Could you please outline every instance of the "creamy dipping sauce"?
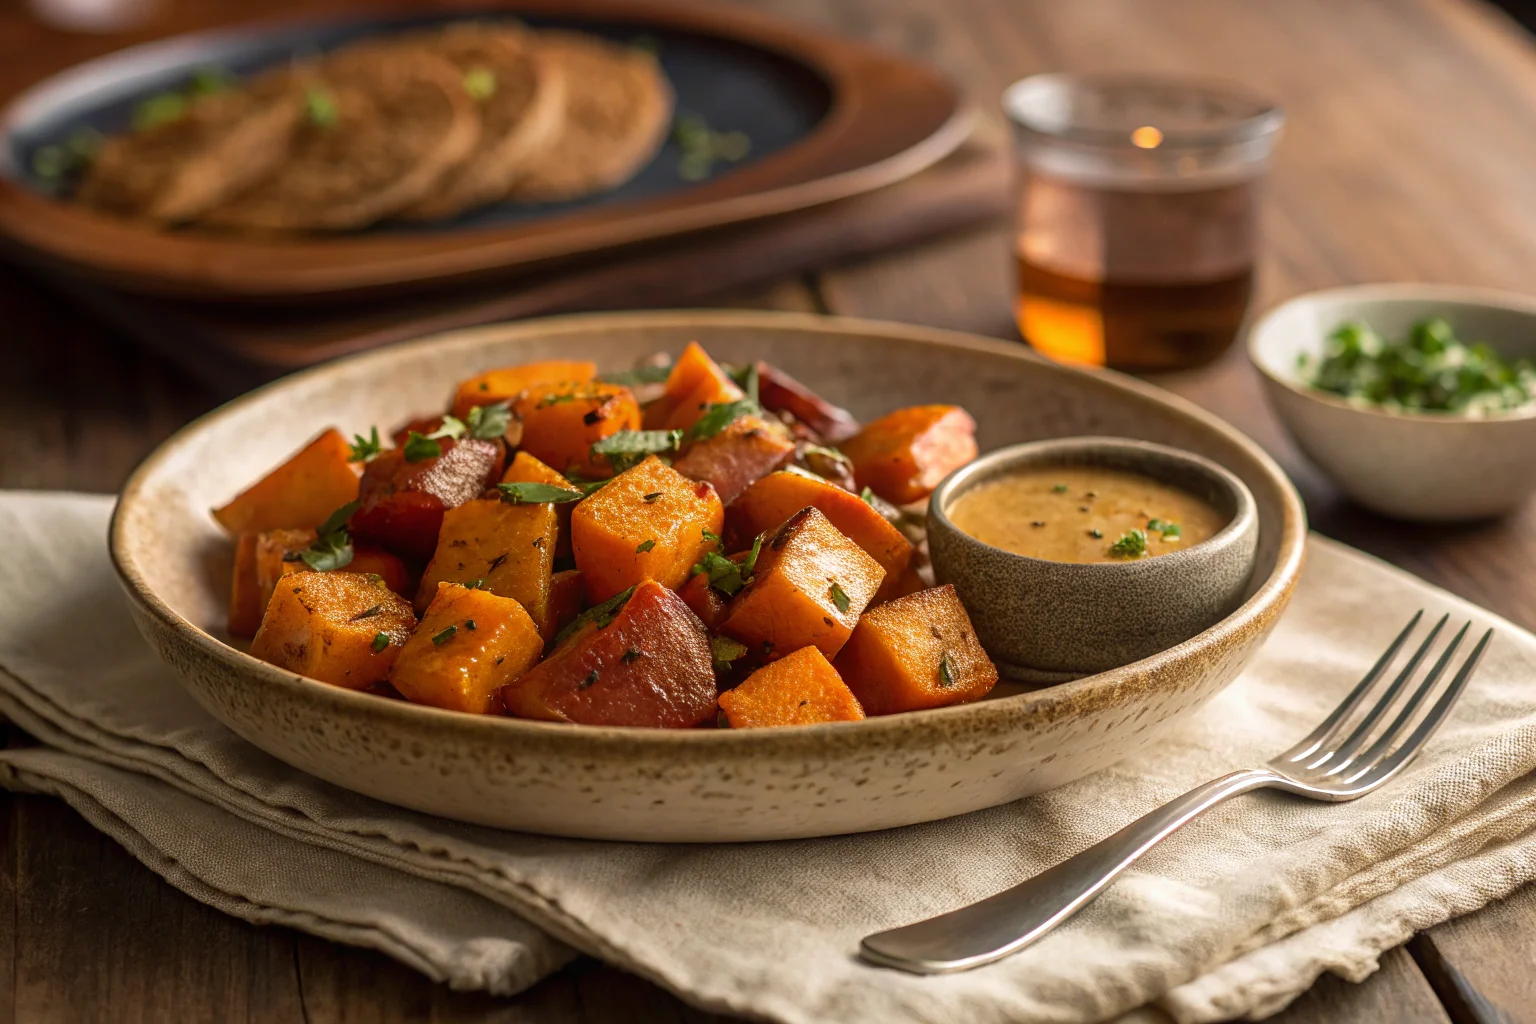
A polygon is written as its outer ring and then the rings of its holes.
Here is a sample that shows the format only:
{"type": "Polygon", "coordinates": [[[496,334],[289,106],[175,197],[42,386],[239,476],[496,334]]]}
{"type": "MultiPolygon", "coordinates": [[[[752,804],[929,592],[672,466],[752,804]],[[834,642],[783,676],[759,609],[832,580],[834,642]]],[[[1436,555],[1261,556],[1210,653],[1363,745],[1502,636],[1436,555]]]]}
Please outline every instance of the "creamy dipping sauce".
{"type": "Polygon", "coordinates": [[[980,484],[958,496],[947,510],[950,520],[964,532],[985,543],[1021,555],[1066,563],[1105,563],[1131,560],[1178,551],[1211,538],[1225,526],[1229,518],[1188,492],[1139,473],[1088,466],[1025,469],[980,484]]]}

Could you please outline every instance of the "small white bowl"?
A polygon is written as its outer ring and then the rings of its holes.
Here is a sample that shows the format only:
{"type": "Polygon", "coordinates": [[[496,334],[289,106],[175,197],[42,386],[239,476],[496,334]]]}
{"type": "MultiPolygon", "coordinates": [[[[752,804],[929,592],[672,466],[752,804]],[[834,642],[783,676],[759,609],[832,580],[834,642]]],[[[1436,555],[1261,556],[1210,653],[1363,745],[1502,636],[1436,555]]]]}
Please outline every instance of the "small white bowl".
{"type": "Polygon", "coordinates": [[[1248,356],[1261,374],[1272,405],[1297,445],[1355,502],[1381,514],[1407,520],[1452,521],[1494,517],[1511,511],[1536,491],[1536,409],[1478,417],[1438,413],[1399,413],[1353,404],[1340,397],[1310,388],[1303,378],[1298,357],[1322,354],[1327,334],[1346,321],[1363,321],[1389,340],[1400,340],[1415,322],[1431,316],[1446,319],[1463,342],[1485,342],[1507,359],[1536,357],[1536,297],[1471,287],[1421,284],[1383,284],[1346,287],[1304,294],[1272,308],[1258,320],[1248,336],[1248,356]]]}

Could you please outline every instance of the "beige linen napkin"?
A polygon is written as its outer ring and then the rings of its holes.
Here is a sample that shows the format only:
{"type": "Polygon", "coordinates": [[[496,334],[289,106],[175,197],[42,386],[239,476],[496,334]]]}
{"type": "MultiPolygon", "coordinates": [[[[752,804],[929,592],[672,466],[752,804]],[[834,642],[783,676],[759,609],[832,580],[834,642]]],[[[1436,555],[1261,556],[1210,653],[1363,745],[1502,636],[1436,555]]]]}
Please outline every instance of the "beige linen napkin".
{"type": "Polygon", "coordinates": [[[1375,969],[1378,954],[1418,930],[1504,895],[1536,874],[1536,637],[1365,556],[1316,537],[1297,597],[1271,641],[1240,680],[1165,738],[1156,750],[1071,786],[994,810],[887,832],[809,841],[713,846],[639,845],[562,840],[476,828],[399,810],[305,777],[240,741],[194,705],[134,634],[103,548],[109,500],[82,496],[0,493],[0,708],[45,746],[0,753],[5,785],[59,794],[179,888],[226,911],[380,949],[453,986],[515,992],[561,964],[573,946],[649,977],[699,1006],[779,1021],[1097,1021],[1154,1002],[1183,1022],[1268,1015],[1329,969],[1357,981],[1375,969]],[[859,936],[985,896],[1060,860],[1192,785],[1271,755],[1311,727],[1347,690],[1417,607],[1493,625],[1500,631],[1473,686],[1424,757],[1383,792],[1351,804],[1321,805],[1263,792],[1227,803],[1165,843],[1069,924],[1017,957],[965,974],[925,979],[865,966],[854,957],[859,936]]]}

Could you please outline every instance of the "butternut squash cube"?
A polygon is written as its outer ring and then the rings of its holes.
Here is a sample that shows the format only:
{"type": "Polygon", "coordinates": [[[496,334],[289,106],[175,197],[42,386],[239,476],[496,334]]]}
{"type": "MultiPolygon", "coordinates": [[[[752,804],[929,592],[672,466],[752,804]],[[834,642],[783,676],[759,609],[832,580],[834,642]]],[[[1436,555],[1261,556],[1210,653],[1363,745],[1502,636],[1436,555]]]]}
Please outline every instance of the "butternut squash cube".
{"type": "MultiPolygon", "coordinates": [[[[501,479],[502,483],[539,483],[572,490],[574,486],[567,478],[525,451],[518,451],[508,466],[501,479]]],[[[557,559],[570,555],[570,517],[575,503],[564,502],[555,505],[559,528],[555,554],[557,559]]]]}
{"type": "Polygon", "coordinates": [[[521,604],[535,623],[543,622],[548,611],[558,523],[553,503],[512,504],[495,496],[471,501],[445,512],[435,553],[424,574],[414,605],[423,612],[438,596],[440,583],[483,581],[483,588],[493,594],[512,599],[521,604]]]}
{"type": "Polygon", "coordinates": [[[857,486],[870,488],[881,497],[900,506],[926,498],[946,475],[976,458],[975,421],[959,406],[934,404],[902,408],[872,422],[839,447],[853,462],[857,486]]]}
{"type": "Polygon", "coordinates": [[[718,631],[728,612],[728,600],[721,591],[711,586],[708,572],[702,572],[692,576],[678,592],[686,604],[711,632],[718,631]]]}
{"type": "Polygon", "coordinates": [[[672,590],[686,583],[691,567],[717,543],[708,536],[717,536],[723,527],[724,509],[710,484],[689,480],[652,455],[579,502],[572,514],[571,534],[576,565],[582,571],[590,603],[597,604],[649,578],[672,590]]]}
{"type": "Polygon", "coordinates": [[[348,460],[350,446],[337,429],[330,427],[293,456],[221,508],[213,510],[214,517],[231,535],[253,530],[257,532],[281,528],[312,528],[320,526],[336,509],[358,498],[360,468],[348,460]]]}
{"type": "Polygon", "coordinates": [[[259,534],[251,531],[244,531],[238,537],[231,582],[231,593],[228,611],[228,629],[231,636],[252,637],[259,628],[264,610],[261,591],[256,576],[256,548],[259,534]]]}
{"type": "Polygon", "coordinates": [[[808,507],[794,514],[764,541],[752,572],[752,581],[734,597],[720,631],[746,645],[761,660],[770,661],[806,646],[816,646],[828,659],[836,656],[884,579],[882,567],[816,509],[808,507]]]}
{"type": "Polygon", "coordinates": [[[876,509],[857,495],[802,471],[788,470],[769,474],[748,487],[729,508],[728,521],[732,534],[738,538],[750,538],[773,528],[802,508],[813,507],[822,512],[833,525],[879,563],[886,573],[881,589],[873,600],[878,602],[892,596],[912,558],[913,548],[907,538],[876,509]]]}
{"type": "Polygon", "coordinates": [[[745,396],[741,390],[696,342],[689,342],[669,374],[662,397],[646,407],[645,423],[646,429],[689,429],[707,410],[709,405],[735,401],[745,396]]]}
{"type": "Polygon", "coordinates": [[[554,573],[551,580],[550,595],[546,607],[544,620],[538,621],[540,635],[547,645],[556,635],[579,616],[585,606],[585,590],[581,572],[575,569],[554,573]]]}
{"type": "Polygon", "coordinates": [[[833,667],[816,647],[805,647],[758,669],[736,687],[720,694],[718,702],[731,728],[770,727],[865,719],[864,710],[833,667]]]}
{"type": "Polygon", "coordinates": [[[456,388],[451,409],[451,414],[463,420],[473,406],[486,406],[506,401],[514,401],[526,390],[540,386],[567,383],[582,383],[592,380],[596,374],[596,364],[586,361],[542,361],[487,371],[461,382],[456,388]]]}
{"type": "Polygon", "coordinates": [[[254,550],[254,563],[259,605],[263,613],[273,594],[280,578],[287,574],[310,571],[306,563],[293,557],[313,544],[318,536],[314,529],[277,529],[258,534],[254,550]]]}
{"type": "Polygon", "coordinates": [[[605,459],[593,457],[590,451],[593,444],[620,431],[638,429],[641,421],[640,409],[632,393],[626,387],[593,381],[579,384],[547,385],[530,389],[514,404],[514,411],[523,422],[522,449],[549,466],[563,472],[576,472],[591,478],[611,475],[611,468],[605,459]]]}
{"type": "Polygon", "coordinates": [[[870,716],[946,706],[977,700],[990,692],[998,678],[997,670],[978,641],[966,611],[951,585],[944,585],[901,597],[867,611],[835,661],[835,667],[870,716]]]}
{"type": "Polygon", "coordinates": [[[783,428],[756,416],[744,416],[735,420],[715,436],[695,442],[674,464],[676,471],[691,479],[707,481],[713,485],[724,504],[729,506],[752,483],[784,465],[794,455],[794,445],[783,428]]]}
{"type": "Polygon", "coordinates": [[[502,693],[507,710],[518,717],[595,725],[686,728],[708,720],[715,712],[716,687],[707,632],[678,596],[655,581],[646,580],[619,606],[577,630],[538,665],[506,688],[502,693]]]}
{"type": "Polygon", "coordinates": [[[482,714],[501,712],[500,689],[538,663],[544,643],[534,622],[519,602],[487,591],[441,582],[417,630],[402,649],[389,674],[389,682],[409,701],[451,710],[482,714]]]}
{"type": "Polygon", "coordinates": [[[285,575],[266,608],[260,629],[252,642],[250,653],[257,658],[307,677],[352,689],[363,690],[383,681],[417,623],[408,601],[389,590],[377,577],[342,571],[320,572],[303,571],[285,575]]]}

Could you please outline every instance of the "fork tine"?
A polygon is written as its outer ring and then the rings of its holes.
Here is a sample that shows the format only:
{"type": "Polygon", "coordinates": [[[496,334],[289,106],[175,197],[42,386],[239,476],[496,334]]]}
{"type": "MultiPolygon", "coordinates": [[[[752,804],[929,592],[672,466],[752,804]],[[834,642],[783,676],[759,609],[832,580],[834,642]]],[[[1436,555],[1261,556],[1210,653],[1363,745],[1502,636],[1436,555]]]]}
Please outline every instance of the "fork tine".
{"type": "Polygon", "coordinates": [[[1438,682],[1468,631],[1472,623],[1466,622],[1459,630],[1416,691],[1411,696],[1399,714],[1365,753],[1352,761],[1345,761],[1326,772],[1328,776],[1337,775],[1353,764],[1357,766],[1358,773],[1366,771],[1380,759],[1406,728],[1417,710],[1438,682]]]}
{"type": "Polygon", "coordinates": [[[1419,623],[1424,613],[1422,609],[1414,614],[1410,621],[1357,685],[1315,730],[1280,757],[1290,762],[1302,761],[1317,751],[1356,707],[1394,660],[1405,642],[1419,623]]]}
{"type": "Polygon", "coordinates": [[[1488,628],[1444,692],[1409,737],[1390,755],[1374,767],[1362,772],[1360,776],[1369,776],[1368,783],[1372,788],[1385,782],[1409,763],[1427,743],[1443,722],[1458,699],[1465,690],[1468,682],[1475,671],[1493,635],[1493,630],[1488,628]]]}

